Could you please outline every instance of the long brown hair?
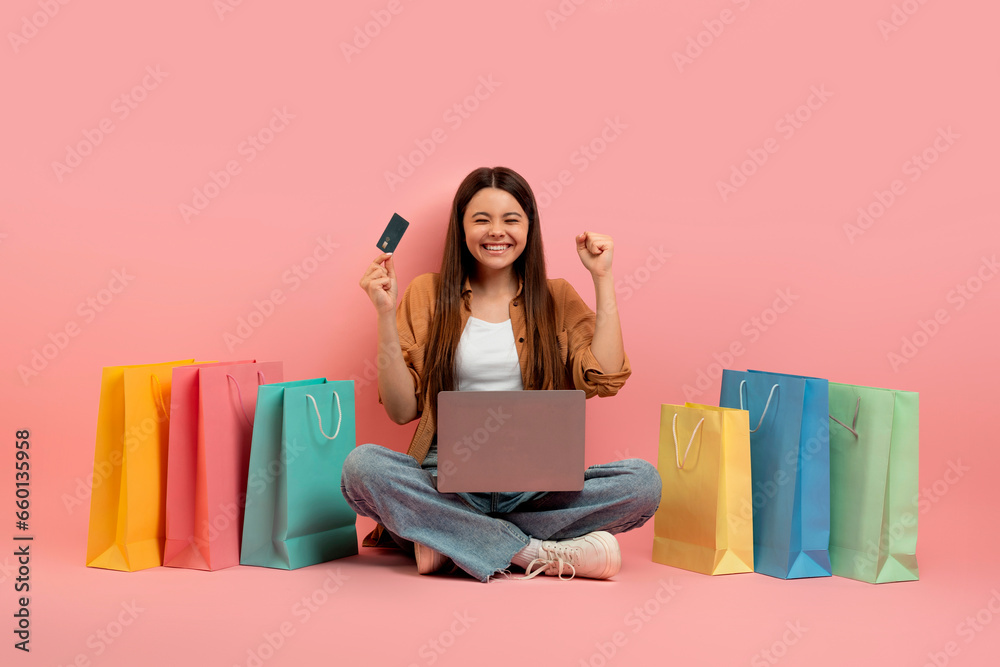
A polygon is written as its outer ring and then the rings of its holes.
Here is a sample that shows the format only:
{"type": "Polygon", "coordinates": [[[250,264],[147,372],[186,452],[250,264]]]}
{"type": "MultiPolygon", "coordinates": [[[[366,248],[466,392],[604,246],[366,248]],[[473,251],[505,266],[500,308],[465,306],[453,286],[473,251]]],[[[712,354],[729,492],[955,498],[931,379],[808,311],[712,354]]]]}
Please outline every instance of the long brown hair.
{"type": "Polygon", "coordinates": [[[525,248],[513,264],[514,271],[523,281],[521,300],[523,304],[528,338],[526,348],[529,380],[524,389],[561,389],[566,386],[567,370],[561,359],[558,348],[554,304],[548,285],[538,211],[534,194],[525,179],[512,170],[504,167],[484,168],[473,170],[460,184],[453,200],[443,255],[435,308],[430,330],[423,381],[429,392],[430,407],[435,418],[438,391],[454,389],[456,382],[454,367],[457,347],[461,334],[462,287],[466,278],[475,276],[477,261],[468,250],[463,222],[467,204],[479,190],[486,188],[502,189],[512,195],[527,215],[528,229],[525,248]]]}

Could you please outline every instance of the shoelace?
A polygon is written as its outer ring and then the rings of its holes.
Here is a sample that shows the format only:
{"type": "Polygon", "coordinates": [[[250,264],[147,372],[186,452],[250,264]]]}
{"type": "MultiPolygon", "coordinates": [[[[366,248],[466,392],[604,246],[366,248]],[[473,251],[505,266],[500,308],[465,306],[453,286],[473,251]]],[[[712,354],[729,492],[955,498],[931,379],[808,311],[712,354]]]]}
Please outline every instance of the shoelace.
{"type": "Polygon", "coordinates": [[[576,571],[572,560],[579,555],[579,547],[571,548],[556,544],[544,550],[550,555],[546,558],[539,557],[531,561],[525,571],[525,576],[521,579],[530,579],[544,572],[556,570],[560,580],[568,580],[574,578],[576,571]],[[572,571],[569,577],[563,577],[563,570],[567,567],[572,571]],[[537,569],[533,569],[536,564],[542,566],[537,569]]]}

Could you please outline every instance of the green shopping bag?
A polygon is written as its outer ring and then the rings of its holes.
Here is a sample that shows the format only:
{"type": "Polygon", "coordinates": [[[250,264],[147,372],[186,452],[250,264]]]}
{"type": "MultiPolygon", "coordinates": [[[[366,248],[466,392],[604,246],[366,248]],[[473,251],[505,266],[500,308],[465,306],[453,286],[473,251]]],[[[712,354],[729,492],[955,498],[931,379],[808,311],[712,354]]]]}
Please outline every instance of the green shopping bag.
{"type": "Polygon", "coordinates": [[[918,453],[918,393],[858,386],[829,382],[830,426],[831,516],[830,554],[833,574],[872,583],[918,580],[918,571],[915,553],[917,537],[918,453]]]}
{"type": "Polygon", "coordinates": [[[284,569],[294,569],[357,554],[356,516],[342,495],[339,482],[344,461],[355,444],[355,414],[353,381],[330,381],[318,379],[269,384],[259,386],[252,439],[240,563],[284,569]]]}

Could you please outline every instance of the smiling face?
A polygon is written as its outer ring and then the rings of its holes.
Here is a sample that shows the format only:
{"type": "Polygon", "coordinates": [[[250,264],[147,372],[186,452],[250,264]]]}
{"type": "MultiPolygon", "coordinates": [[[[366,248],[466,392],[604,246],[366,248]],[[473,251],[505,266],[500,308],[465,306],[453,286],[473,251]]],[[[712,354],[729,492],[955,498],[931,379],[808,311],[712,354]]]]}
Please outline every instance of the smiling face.
{"type": "Polygon", "coordinates": [[[511,266],[524,250],[528,233],[528,218],[516,199],[507,191],[496,188],[482,188],[470,199],[463,217],[463,223],[467,247],[482,268],[500,270],[511,266]]]}

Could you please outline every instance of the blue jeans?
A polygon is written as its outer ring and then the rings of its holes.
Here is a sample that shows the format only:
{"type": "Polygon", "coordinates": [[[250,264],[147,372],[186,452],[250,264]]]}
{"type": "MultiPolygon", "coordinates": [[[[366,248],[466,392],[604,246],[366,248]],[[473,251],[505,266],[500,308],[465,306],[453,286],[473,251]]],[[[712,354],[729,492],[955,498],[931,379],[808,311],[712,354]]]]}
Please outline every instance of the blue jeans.
{"type": "Polygon", "coordinates": [[[344,497],[357,514],[377,520],[404,549],[416,541],[448,557],[463,570],[483,582],[509,566],[514,555],[529,543],[529,537],[545,540],[574,538],[596,530],[620,533],[641,526],[654,514],[660,502],[661,480],[655,467],[642,459],[630,459],[592,466],[585,470],[584,490],[567,492],[481,493],[439,493],[436,488],[436,469],[423,467],[411,456],[374,444],[361,444],[349,454],[343,466],[341,486],[344,497]]]}

